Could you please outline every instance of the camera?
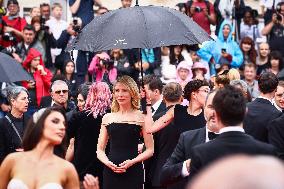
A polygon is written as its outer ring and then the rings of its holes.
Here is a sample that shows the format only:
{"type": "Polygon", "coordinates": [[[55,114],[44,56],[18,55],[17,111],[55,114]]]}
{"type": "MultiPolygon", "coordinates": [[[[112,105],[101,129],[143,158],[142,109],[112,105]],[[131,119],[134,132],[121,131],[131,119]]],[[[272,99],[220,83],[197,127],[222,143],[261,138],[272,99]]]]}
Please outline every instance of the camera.
{"type": "Polygon", "coordinates": [[[46,20],[44,16],[41,16],[40,21],[40,30],[44,30],[45,31],[49,30],[49,27],[44,24],[46,24],[46,20]]]}
{"type": "Polygon", "coordinates": [[[114,60],[111,59],[109,60],[100,59],[100,65],[103,66],[108,70],[113,68],[114,64],[114,60]]]}
{"type": "Polygon", "coordinates": [[[204,9],[198,6],[195,7],[195,12],[202,12],[203,10],[204,9]]]}
{"type": "Polygon", "coordinates": [[[73,24],[72,28],[75,32],[79,33],[81,29],[81,25],[80,27],[78,18],[74,18],[73,20],[73,24]]]}
{"type": "Polygon", "coordinates": [[[12,42],[16,41],[16,37],[10,32],[4,32],[3,37],[2,35],[2,39],[5,41],[9,41],[12,42]]]}
{"type": "Polygon", "coordinates": [[[282,22],[281,7],[282,6],[284,5],[284,2],[280,2],[276,7],[276,12],[275,10],[277,21],[282,22]]]}

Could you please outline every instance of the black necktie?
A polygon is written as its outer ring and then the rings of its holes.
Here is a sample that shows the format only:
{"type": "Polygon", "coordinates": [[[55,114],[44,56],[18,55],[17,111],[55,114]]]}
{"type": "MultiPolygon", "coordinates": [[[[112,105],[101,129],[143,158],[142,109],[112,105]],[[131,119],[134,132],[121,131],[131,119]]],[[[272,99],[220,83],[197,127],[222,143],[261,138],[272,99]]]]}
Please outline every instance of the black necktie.
{"type": "Polygon", "coordinates": [[[208,132],[208,137],[210,141],[214,139],[219,135],[213,132],[208,131],[210,132],[208,132]]]}
{"type": "Polygon", "coordinates": [[[155,110],[152,106],[151,109],[153,114],[155,111],[155,110]]]}

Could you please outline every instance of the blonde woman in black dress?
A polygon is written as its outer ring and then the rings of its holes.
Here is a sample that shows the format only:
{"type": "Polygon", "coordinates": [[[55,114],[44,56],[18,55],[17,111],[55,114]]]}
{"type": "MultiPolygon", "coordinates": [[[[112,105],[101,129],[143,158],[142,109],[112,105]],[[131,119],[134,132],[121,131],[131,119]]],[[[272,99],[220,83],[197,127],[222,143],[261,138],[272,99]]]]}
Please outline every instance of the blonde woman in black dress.
{"type": "Polygon", "coordinates": [[[123,189],[127,188],[136,189],[143,189],[144,173],[142,162],[152,156],[154,151],[153,136],[145,132],[145,118],[147,116],[151,116],[151,107],[147,105],[147,114],[146,116],[140,111],[140,97],[137,85],[133,79],[128,76],[123,76],[118,79],[113,89],[113,93],[112,112],[104,116],[102,122],[97,149],[97,157],[105,166],[103,177],[103,185],[104,189],[123,189]],[[146,149],[143,153],[138,154],[138,148],[139,138],[143,136],[146,149]],[[108,156],[105,154],[105,148],[109,139],[110,145],[110,150],[108,156]]]}

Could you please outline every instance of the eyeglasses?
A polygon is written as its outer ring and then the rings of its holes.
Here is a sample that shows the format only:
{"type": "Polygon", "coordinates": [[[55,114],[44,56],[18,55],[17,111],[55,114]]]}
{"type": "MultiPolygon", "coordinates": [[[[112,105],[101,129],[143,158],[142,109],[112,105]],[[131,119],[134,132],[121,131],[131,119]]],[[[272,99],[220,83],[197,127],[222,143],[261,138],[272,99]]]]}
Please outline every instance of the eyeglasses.
{"type": "Polygon", "coordinates": [[[205,89],[201,90],[203,89],[199,89],[196,91],[203,91],[201,92],[209,93],[211,91],[209,89],[205,89]]]}
{"type": "Polygon", "coordinates": [[[67,90],[58,90],[53,92],[56,94],[61,94],[61,93],[65,94],[69,91],[67,90]]]}

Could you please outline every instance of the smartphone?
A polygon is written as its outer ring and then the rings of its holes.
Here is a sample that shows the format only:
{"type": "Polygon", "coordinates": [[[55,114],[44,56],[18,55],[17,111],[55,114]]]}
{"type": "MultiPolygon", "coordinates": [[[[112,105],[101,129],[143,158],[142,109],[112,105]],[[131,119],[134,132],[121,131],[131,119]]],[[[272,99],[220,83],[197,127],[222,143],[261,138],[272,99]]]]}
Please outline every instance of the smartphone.
{"type": "Polygon", "coordinates": [[[224,48],[222,48],[221,51],[222,53],[226,53],[226,49],[224,48]]]}

